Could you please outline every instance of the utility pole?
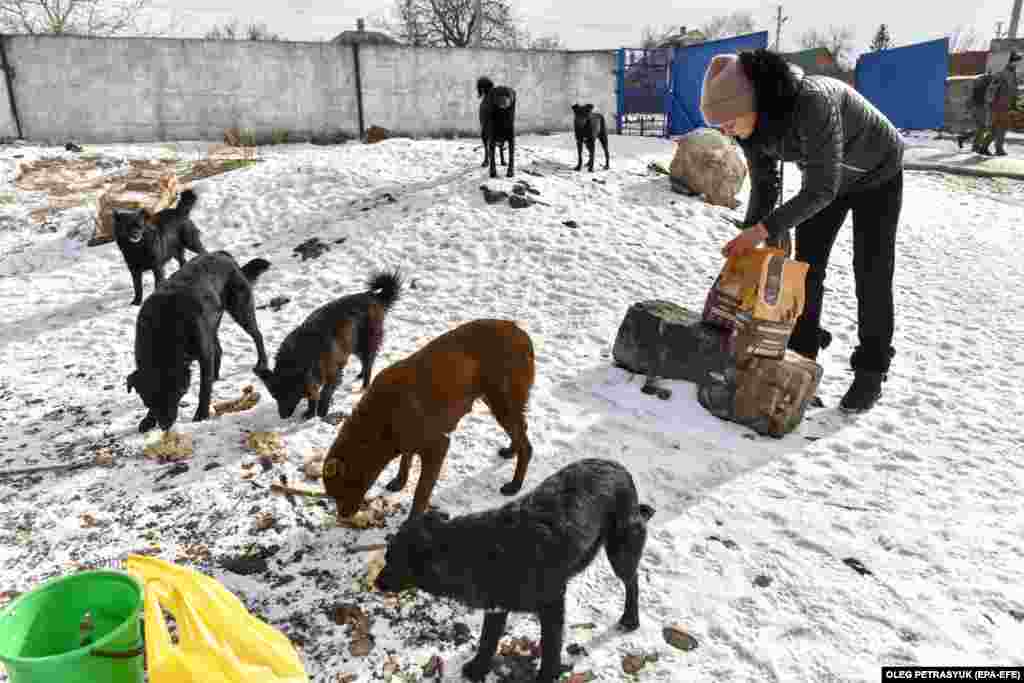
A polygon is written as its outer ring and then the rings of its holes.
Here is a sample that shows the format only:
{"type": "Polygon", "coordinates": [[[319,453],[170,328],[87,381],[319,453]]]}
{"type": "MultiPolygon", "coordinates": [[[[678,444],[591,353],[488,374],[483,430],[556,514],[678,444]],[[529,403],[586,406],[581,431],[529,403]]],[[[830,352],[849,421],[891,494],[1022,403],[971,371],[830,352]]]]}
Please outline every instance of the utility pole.
{"type": "Polygon", "coordinates": [[[478,49],[481,47],[482,39],[482,0],[474,0],[474,33],[472,42],[473,46],[478,49]]]}
{"type": "Polygon", "coordinates": [[[1012,9],[1008,32],[1008,38],[1012,40],[1017,38],[1017,32],[1022,6],[1022,0],[1015,0],[1012,9]]]}
{"type": "MultiPolygon", "coordinates": [[[[775,50],[777,53],[780,49],[781,30],[782,24],[788,21],[789,17],[783,17],[783,10],[780,4],[777,9],[776,26],[776,33],[775,50]]],[[[1018,4],[1021,0],[1017,0],[1018,4]]]]}

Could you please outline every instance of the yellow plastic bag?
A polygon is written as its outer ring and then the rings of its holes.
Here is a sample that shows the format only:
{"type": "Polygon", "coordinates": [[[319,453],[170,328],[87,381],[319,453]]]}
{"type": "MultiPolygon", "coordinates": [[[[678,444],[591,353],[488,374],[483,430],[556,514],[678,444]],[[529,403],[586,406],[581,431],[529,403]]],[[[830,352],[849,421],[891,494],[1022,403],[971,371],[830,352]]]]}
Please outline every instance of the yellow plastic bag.
{"type": "Polygon", "coordinates": [[[149,683],[308,683],[308,678],[298,654],[290,642],[282,633],[250,614],[238,598],[213,579],[193,570],[147,556],[131,555],[126,562],[127,571],[139,578],[145,587],[144,625],[147,668],[149,683]],[[172,641],[162,609],[172,613],[177,626],[177,644],[172,641]]]}

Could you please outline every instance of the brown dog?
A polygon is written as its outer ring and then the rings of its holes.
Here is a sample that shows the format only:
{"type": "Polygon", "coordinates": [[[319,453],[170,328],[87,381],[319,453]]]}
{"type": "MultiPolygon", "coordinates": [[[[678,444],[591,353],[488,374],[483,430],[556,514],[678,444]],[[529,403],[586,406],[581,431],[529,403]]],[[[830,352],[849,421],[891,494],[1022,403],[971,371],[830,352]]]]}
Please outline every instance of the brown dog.
{"type": "Polygon", "coordinates": [[[502,494],[513,495],[521,489],[533,451],[528,438],[525,411],[535,372],[534,350],[530,336],[512,321],[484,319],[469,322],[436,338],[416,352],[382,371],[342,426],[324,462],[323,475],[326,492],[336,501],[339,519],[355,514],[368,490],[392,458],[402,455],[398,476],[387,485],[388,491],[399,492],[406,484],[413,454],[419,454],[422,468],[409,517],[424,513],[449,448],[449,435],[478,399],[482,399],[510,438],[511,446],[498,451],[503,458],[518,456],[513,480],[501,487],[502,494]]]}

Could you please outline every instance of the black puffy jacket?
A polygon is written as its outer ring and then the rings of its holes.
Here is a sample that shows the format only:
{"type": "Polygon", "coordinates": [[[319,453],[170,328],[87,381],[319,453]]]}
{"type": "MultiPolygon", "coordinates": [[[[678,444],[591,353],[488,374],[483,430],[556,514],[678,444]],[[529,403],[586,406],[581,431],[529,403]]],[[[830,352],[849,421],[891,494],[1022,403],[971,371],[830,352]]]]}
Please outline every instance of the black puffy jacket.
{"type": "MultiPolygon", "coordinates": [[[[792,74],[799,81],[798,92],[788,112],[759,112],[759,128],[751,138],[738,141],[746,157],[750,174],[751,190],[745,223],[750,226],[762,221],[773,239],[783,233],[807,220],[830,204],[839,196],[877,186],[893,178],[902,171],[904,143],[899,132],[883,114],[859,93],[845,82],[827,76],[806,76],[794,65],[792,74]],[[779,159],[797,164],[802,170],[802,187],[798,194],[775,209],[780,190],[779,159]]],[[[754,82],[755,92],[760,85],[754,82]]]]}

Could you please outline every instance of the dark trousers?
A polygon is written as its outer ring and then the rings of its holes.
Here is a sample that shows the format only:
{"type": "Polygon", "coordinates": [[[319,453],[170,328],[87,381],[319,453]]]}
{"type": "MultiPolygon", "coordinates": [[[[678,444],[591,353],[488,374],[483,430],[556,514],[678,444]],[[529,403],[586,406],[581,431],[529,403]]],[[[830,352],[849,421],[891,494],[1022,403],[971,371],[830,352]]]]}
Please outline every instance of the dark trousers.
{"type": "Polygon", "coordinates": [[[854,368],[887,373],[893,353],[894,311],[893,283],[896,232],[902,203],[903,174],[901,170],[898,175],[880,186],[838,197],[832,204],[796,228],[796,259],[810,264],[806,282],[805,306],[790,338],[789,348],[815,360],[819,352],[820,329],[825,277],[830,254],[840,228],[849,212],[853,215],[853,261],[858,307],[858,326],[859,344],[850,361],[854,368]]]}

